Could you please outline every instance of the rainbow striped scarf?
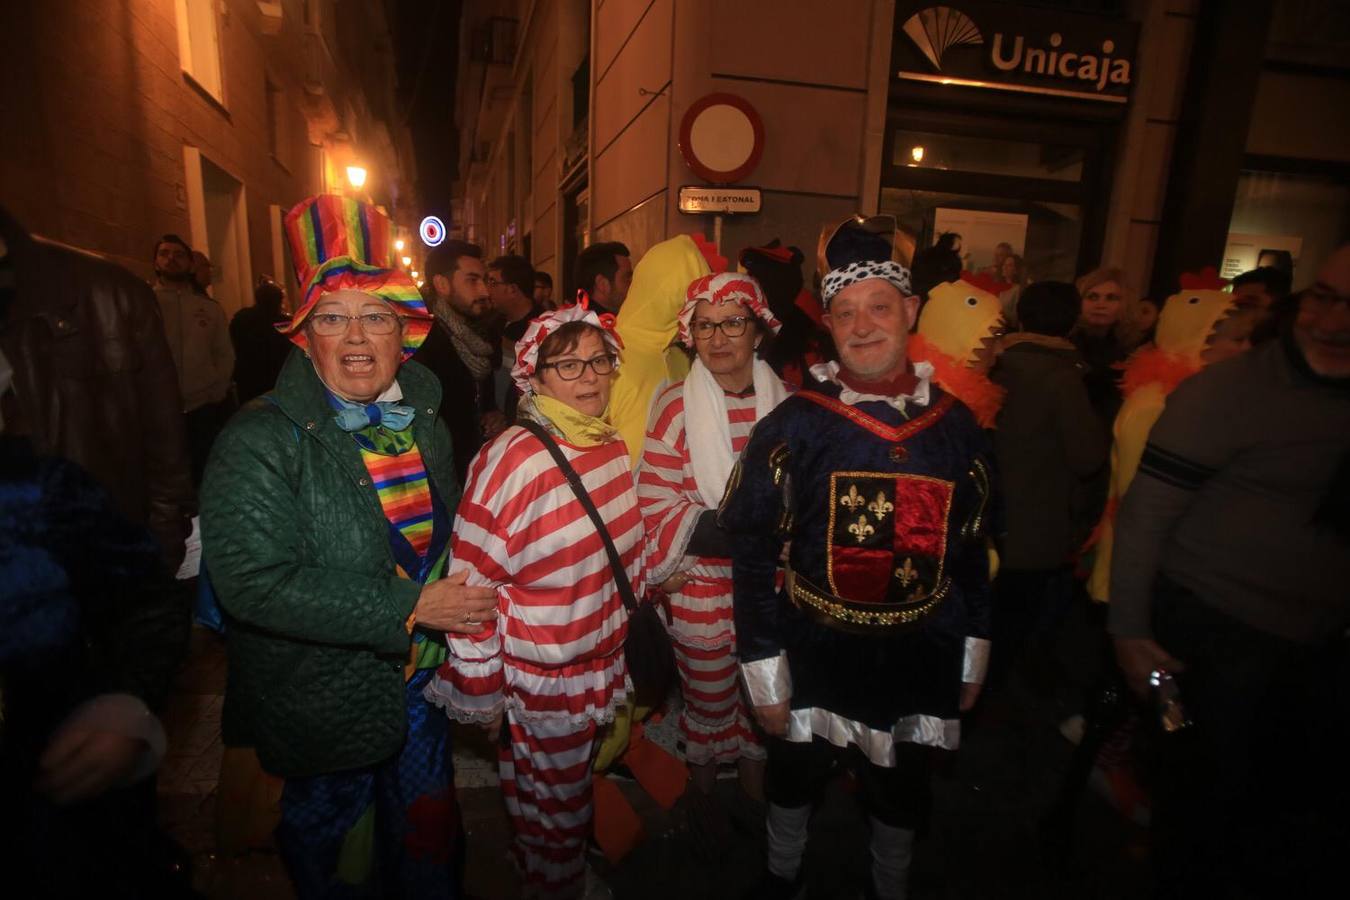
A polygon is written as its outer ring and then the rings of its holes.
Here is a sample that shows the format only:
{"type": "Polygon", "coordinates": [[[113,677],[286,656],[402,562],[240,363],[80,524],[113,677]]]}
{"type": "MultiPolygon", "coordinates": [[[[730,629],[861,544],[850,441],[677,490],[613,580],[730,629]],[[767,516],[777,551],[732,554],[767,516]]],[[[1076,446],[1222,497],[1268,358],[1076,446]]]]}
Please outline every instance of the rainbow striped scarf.
{"type": "MultiPolygon", "coordinates": [[[[426,469],[416,444],[412,443],[406,450],[396,455],[387,455],[360,445],[361,457],[376,490],[386,519],[408,542],[420,560],[424,560],[431,545],[433,529],[433,502],[426,469]]],[[[420,572],[399,573],[413,579],[418,579],[420,572]]]]}

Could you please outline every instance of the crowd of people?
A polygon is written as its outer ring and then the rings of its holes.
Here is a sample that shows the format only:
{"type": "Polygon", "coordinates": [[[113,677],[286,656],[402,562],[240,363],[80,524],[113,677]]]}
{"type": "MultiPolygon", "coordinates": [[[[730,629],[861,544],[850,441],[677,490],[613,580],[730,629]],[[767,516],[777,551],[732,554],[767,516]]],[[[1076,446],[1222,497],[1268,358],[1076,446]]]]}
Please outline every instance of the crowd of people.
{"type": "Polygon", "coordinates": [[[832,777],[851,778],[871,831],[867,897],[906,898],[915,845],[927,829],[934,758],[961,745],[962,726],[1018,681],[1039,689],[1056,680],[1054,647],[1073,609],[1084,613],[1104,663],[1085,695],[1060,805],[1069,809],[1092,768],[1125,771],[1150,814],[1158,896],[1266,897],[1312,890],[1344,850],[1349,779],[1333,757],[1350,736],[1350,244],[1335,251],[1297,293],[1288,272],[1266,266],[1227,282],[1210,270],[1187,275],[1164,302],[1138,298],[1128,272],[1102,265],[1073,282],[1035,281],[1006,244],[988,271],[962,272],[956,234],[906,258],[891,221],[854,217],[826,231],[810,289],[801,250],[773,240],[728,260],[700,235],[674,236],[635,258],[621,242],[593,243],[578,256],[566,291],[524,259],[451,239],[427,253],[420,287],[391,257],[391,224],[376,208],[350,198],[320,194],[284,217],[299,294],[265,280],[231,322],[210,295],[211,263],[171,233],[155,243],[152,287],[114,265],[32,237],[0,211],[0,784],[15,803],[0,841],[7,871],[33,879],[32,895],[191,896],[186,860],[154,827],[153,776],[168,742],[158,715],[186,651],[190,610],[215,609],[228,651],[222,781],[271,780],[276,846],[299,896],[462,897],[466,854],[453,774],[456,727],[482,727],[492,743],[524,897],[605,897],[586,856],[597,835],[596,772],[624,762],[649,715],[674,714],[685,815],[716,821],[718,774],[732,772],[764,824],[765,859],[750,897],[802,897],[809,821],[832,777]]]}

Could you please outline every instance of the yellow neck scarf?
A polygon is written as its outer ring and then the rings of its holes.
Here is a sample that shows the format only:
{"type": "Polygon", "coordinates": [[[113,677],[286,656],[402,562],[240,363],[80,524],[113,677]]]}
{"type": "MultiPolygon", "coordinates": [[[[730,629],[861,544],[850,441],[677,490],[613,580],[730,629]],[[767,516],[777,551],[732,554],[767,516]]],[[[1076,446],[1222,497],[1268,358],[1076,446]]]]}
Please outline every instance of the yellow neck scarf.
{"type": "Polygon", "coordinates": [[[533,394],[530,399],[533,408],[542,424],[554,431],[567,443],[581,447],[592,447],[615,439],[616,431],[608,421],[609,408],[599,417],[589,416],[556,399],[539,394],[533,394]]]}

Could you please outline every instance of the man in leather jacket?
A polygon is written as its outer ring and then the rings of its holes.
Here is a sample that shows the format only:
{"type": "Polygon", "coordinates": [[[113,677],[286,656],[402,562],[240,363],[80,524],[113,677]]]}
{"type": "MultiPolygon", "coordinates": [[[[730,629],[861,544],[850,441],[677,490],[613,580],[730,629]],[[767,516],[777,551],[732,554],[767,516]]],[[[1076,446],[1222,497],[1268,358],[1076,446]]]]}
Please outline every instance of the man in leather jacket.
{"type": "Polygon", "coordinates": [[[0,687],[8,715],[0,724],[1,794],[14,800],[15,815],[0,832],[2,868],[24,896],[64,896],[97,884],[107,897],[192,896],[186,856],[156,827],[154,771],[166,745],[158,717],[187,648],[190,608],[173,576],[182,560],[193,500],[177,382],[154,295],[135,275],[94,256],[30,236],[0,208],[0,507],[0,557],[0,630],[9,639],[0,655],[0,687]],[[68,625],[49,646],[38,638],[57,634],[39,624],[58,619],[68,625]],[[47,883],[30,894],[23,886],[29,878],[47,883]],[[67,847],[90,848],[71,859],[67,847]]]}
{"type": "Polygon", "coordinates": [[[15,371],[13,405],[39,452],[68,459],[84,467],[111,496],[118,511],[133,523],[147,525],[157,538],[170,573],[180,565],[195,503],[185,442],[177,377],[153,293],[145,283],[117,265],[30,235],[0,208],[0,237],[6,246],[14,284],[0,309],[0,345],[15,371]]]}

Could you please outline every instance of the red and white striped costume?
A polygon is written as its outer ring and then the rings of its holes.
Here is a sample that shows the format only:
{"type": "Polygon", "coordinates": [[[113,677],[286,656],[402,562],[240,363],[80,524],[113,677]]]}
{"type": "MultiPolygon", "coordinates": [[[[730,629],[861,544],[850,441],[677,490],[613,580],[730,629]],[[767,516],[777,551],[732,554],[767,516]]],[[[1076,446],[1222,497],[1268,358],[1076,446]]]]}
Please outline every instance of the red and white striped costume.
{"type": "MultiPolygon", "coordinates": [[[[500,784],[516,836],[515,855],[533,892],[544,897],[576,897],[584,881],[585,847],[592,815],[590,756],[597,725],[611,720],[628,693],[623,649],[628,620],[603,543],[595,527],[543,445],[525,429],[512,426],[481,451],[471,465],[465,494],[458,507],[452,538],[453,571],[468,568],[468,584],[497,587],[499,619],[479,635],[450,635],[450,656],[428,688],[426,696],[463,722],[487,722],[504,710],[511,743],[499,751],[500,784]]],[[[557,441],[605,520],[636,592],[644,590],[642,521],[625,443],[618,438],[586,449],[557,441]]]]}
{"type": "MultiPolygon", "coordinates": [[[[667,386],[654,400],[638,474],[638,494],[647,531],[648,579],[654,585],[681,571],[690,579],[681,589],[670,594],[672,634],[685,704],[679,720],[687,762],[696,765],[734,762],[741,757],[761,759],[765,754],[753,731],[739,689],[732,610],[731,559],[685,555],[699,516],[709,508],[702,503],[691,465],[684,415],[684,381],[667,386]]],[[[751,394],[724,394],[733,452],[739,456],[756,421],[756,397],[751,394]]]]}

